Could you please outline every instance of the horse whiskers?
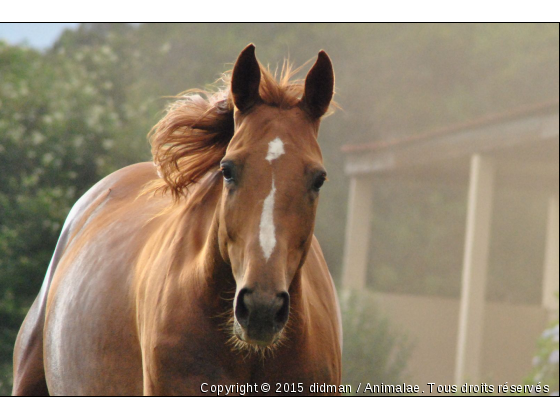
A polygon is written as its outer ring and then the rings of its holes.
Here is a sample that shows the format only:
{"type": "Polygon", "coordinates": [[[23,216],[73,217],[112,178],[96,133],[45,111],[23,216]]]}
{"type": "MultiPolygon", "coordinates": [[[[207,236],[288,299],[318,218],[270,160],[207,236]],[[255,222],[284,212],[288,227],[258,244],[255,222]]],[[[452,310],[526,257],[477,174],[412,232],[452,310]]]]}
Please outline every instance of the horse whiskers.
{"type": "Polygon", "coordinates": [[[273,343],[266,347],[254,345],[241,340],[232,332],[231,336],[227,341],[227,343],[233,351],[237,353],[242,354],[245,360],[253,356],[257,357],[263,361],[267,358],[274,357],[276,351],[283,343],[284,339],[284,334],[281,334],[279,338],[273,343]]]}
{"type": "Polygon", "coordinates": [[[220,295],[220,299],[226,302],[233,302],[235,298],[235,292],[233,292],[231,297],[227,297],[222,295],[220,295]]]}
{"type": "Polygon", "coordinates": [[[244,360],[254,356],[264,360],[269,357],[273,357],[278,348],[280,347],[290,340],[284,332],[292,329],[288,327],[289,321],[285,326],[283,331],[279,336],[275,342],[267,346],[260,346],[248,343],[238,338],[234,332],[234,320],[233,308],[223,313],[215,316],[218,318],[225,318],[225,321],[220,325],[219,329],[230,337],[225,341],[229,348],[236,353],[243,355],[244,360]]]}

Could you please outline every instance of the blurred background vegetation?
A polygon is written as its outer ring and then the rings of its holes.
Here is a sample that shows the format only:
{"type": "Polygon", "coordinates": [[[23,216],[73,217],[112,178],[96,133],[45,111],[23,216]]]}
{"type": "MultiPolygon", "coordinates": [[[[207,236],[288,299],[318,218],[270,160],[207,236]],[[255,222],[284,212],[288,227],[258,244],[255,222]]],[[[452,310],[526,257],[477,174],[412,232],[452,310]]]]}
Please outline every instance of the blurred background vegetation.
{"type": "MultiPolygon", "coordinates": [[[[316,230],[335,281],[340,277],[347,197],[347,180],[343,173],[340,148],[343,144],[385,140],[417,133],[484,115],[558,97],[559,24],[140,24],[84,24],[63,33],[51,48],[43,50],[0,42],[0,393],[10,392],[12,346],[26,311],[38,293],[64,219],[73,203],[101,177],[121,167],[150,158],[146,134],[159,117],[169,97],[190,88],[205,87],[230,68],[241,49],[250,42],[256,43],[259,61],[274,68],[287,56],[297,65],[307,62],[321,49],[326,49],[335,64],[337,100],[343,109],[323,122],[320,140],[330,181],[322,194],[316,230]]],[[[451,249],[439,259],[430,258],[435,250],[456,242],[464,234],[462,225],[443,229],[444,221],[464,212],[465,191],[393,189],[389,182],[380,188],[382,208],[375,208],[373,226],[384,239],[382,249],[374,249],[370,271],[370,287],[382,291],[459,296],[462,249],[451,249]],[[402,254],[409,249],[421,263],[410,267],[402,264],[402,254]],[[401,250],[397,259],[393,249],[401,250]]],[[[514,301],[532,299],[522,287],[528,276],[514,264],[490,268],[489,297],[514,301]],[[492,271],[501,273],[500,280],[522,284],[517,288],[492,286],[492,271]],[[518,295],[500,296],[502,290],[519,290],[518,295]]],[[[515,261],[519,255],[542,255],[542,244],[511,250],[506,234],[497,252],[508,253],[509,258],[498,261],[515,261]]],[[[403,357],[409,345],[398,346],[398,334],[383,347],[403,357]]],[[[390,383],[402,369],[401,359],[385,380],[381,372],[377,382],[390,383]]],[[[544,220],[544,209],[536,206],[528,219],[544,220]]]]}

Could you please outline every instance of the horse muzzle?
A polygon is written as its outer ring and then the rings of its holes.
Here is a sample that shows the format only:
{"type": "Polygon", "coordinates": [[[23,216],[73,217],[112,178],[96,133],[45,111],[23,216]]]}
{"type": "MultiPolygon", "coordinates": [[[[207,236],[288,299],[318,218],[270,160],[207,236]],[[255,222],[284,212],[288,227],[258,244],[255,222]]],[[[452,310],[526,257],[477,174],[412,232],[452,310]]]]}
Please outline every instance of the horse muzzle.
{"type": "Polygon", "coordinates": [[[265,347],[272,345],[279,339],[289,317],[290,301],[289,295],[286,291],[273,294],[265,293],[247,288],[243,288],[239,292],[236,299],[234,312],[235,316],[234,328],[234,332],[237,338],[250,344],[265,347]]]}

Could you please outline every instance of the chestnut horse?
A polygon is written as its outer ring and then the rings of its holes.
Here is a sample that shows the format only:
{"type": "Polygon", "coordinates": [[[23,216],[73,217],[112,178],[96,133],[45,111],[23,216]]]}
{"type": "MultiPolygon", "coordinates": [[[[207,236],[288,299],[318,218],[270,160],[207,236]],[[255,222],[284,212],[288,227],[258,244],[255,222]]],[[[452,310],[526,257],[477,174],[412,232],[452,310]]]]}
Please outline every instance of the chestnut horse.
{"type": "Polygon", "coordinates": [[[336,393],[341,380],[342,330],[335,288],[313,230],[320,188],[327,177],[317,139],[320,120],[329,108],[333,94],[334,75],[330,59],[323,50],[303,82],[291,82],[289,65],[278,79],[258,63],[251,44],[239,56],[223,90],[202,96],[192,91],[173,104],[151,133],[154,162],[129,166],[104,178],[77,201],[67,218],[42,287],[19,332],[14,351],[14,395],[214,395],[218,393],[268,395],[313,393],[313,384],[335,385],[327,390],[336,393]]]}

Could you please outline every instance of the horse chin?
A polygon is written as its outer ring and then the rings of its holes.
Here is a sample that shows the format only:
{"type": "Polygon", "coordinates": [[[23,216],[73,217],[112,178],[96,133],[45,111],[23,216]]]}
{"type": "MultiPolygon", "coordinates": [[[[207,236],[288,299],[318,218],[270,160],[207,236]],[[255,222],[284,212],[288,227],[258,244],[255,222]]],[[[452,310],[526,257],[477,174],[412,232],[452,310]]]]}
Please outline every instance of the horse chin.
{"type": "Polygon", "coordinates": [[[233,334],[230,341],[236,350],[247,351],[251,353],[257,353],[263,356],[267,353],[272,352],[279,346],[282,341],[283,335],[283,330],[266,337],[260,337],[256,338],[248,336],[247,332],[242,328],[238,321],[234,319],[233,326],[233,334]]]}

